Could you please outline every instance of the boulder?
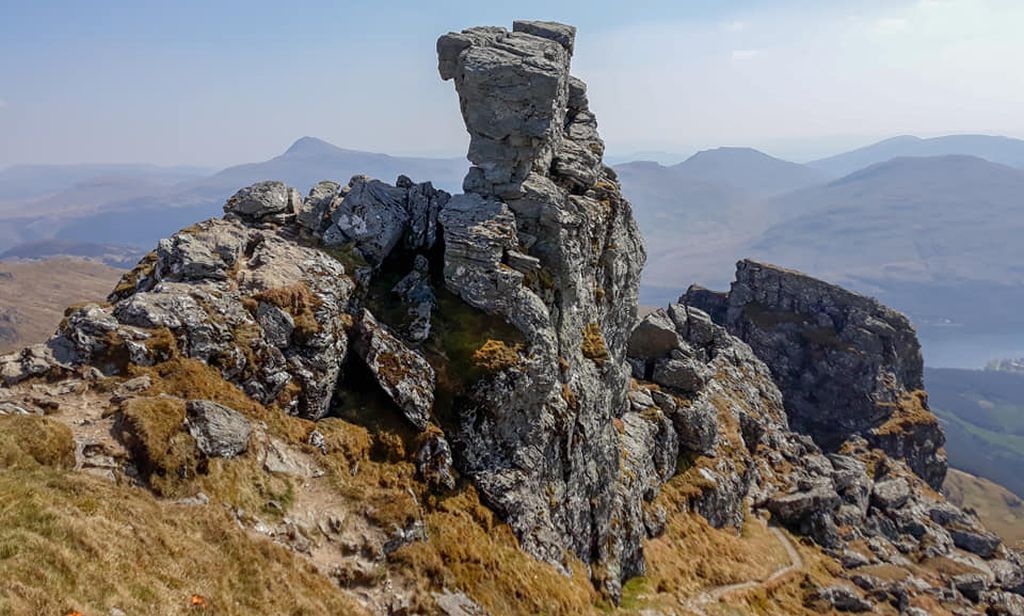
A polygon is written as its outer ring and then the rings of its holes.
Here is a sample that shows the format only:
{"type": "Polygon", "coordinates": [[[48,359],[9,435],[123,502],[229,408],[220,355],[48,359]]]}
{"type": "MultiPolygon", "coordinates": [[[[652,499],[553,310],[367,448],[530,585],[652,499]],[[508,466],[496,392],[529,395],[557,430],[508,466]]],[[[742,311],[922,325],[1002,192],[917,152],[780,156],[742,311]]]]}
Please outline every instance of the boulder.
{"type": "Polygon", "coordinates": [[[270,217],[279,217],[283,215],[293,214],[301,208],[302,200],[298,192],[279,181],[264,181],[244,188],[235,193],[224,205],[224,212],[228,214],[234,214],[245,220],[255,221],[270,217]]]}
{"type": "Polygon", "coordinates": [[[979,601],[982,593],[988,590],[988,582],[985,576],[979,573],[964,573],[952,577],[950,582],[954,588],[972,601],[976,602],[979,601]]]}
{"type": "Polygon", "coordinates": [[[832,608],[841,612],[853,612],[857,613],[873,611],[873,604],[860,596],[857,592],[848,587],[840,585],[834,585],[819,589],[816,594],[817,598],[825,602],[832,608]]]}
{"type": "Polygon", "coordinates": [[[659,310],[648,315],[641,320],[634,329],[629,339],[628,352],[629,356],[646,359],[656,359],[667,355],[672,350],[680,346],[681,340],[676,330],[676,326],[665,312],[659,310]]]}
{"type": "Polygon", "coordinates": [[[875,483],[871,497],[871,502],[876,506],[884,510],[891,510],[900,508],[907,502],[910,496],[910,487],[905,478],[892,478],[881,481],[875,483]]]}
{"type": "Polygon", "coordinates": [[[820,511],[826,512],[834,510],[839,505],[840,501],[838,494],[829,486],[821,485],[808,490],[772,497],[767,504],[767,509],[782,522],[786,524],[798,523],[811,514],[820,511]]]}
{"type": "Polygon", "coordinates": [[[246,449],[253,430],[252,425],[244,416],[233,409],[209,400],[193,400],[186,403],[186,424],[189,432],[195,440],[198,448],[205,455],[210,457],[231,458],[243,453],[246,449]]]}
{"type": "Polygon", "coordinates": [[[954,528],[948,530],[956,547],[984,558],[991,558],[1002,543],[1001,539],[993,533],[980,529],[954,528]]]}
{"type": "Polygon", "coordinates": [[[322,234],[330,223],[329,214],[335,210],[344,194],[340,183],[328,180],[320,182],[310,189],[308,196],[303,200],[297,211],[297,223],[309,231],[317,235],[322,234]]]}
{"type": "Polygon", "coordinates": [[[998,591],[985,592],[981,596],[981,600],[988,605],[987,614],[991,616],[1024,616],[1024,596],[1008,592],[998,591]]]}

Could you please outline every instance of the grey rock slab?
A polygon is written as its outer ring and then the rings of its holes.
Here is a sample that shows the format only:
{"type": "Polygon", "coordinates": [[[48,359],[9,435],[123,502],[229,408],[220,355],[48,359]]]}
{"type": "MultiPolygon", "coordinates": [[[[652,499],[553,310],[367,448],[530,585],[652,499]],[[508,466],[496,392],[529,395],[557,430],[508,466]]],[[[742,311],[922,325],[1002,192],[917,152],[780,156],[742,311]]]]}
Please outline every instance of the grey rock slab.
{"type": "Polygon", "coordinates": [[[264,181],[244,188],[235,193],[224,205],[225,213],[235,214],[244,219],[251,220],[258,220],[268,216],[291,214],[301,207],[302,199],[298,192],[279,181],[264,181]]]}
{"type": "Polygon", "coordinates": [[[394,402],[411,424],[422,431],[429,423],[434,400],[435,374],[433,369],[423,356],[409,348],[398,338],[383,327],[369,311],[364,310],[357,326],[355,350],[374,376],[382,389],[394,402]]]}
{"type": "Polygon", "coordinates": [[[207,400],[192,400],[186,403],[186,422],[189,433],[193,436],[200,451],[209,457],[231,458],[243,453],[246,449],[253,430],[252,425],[242,414],[226,406],[207,400]]]}
{"type": "Polygon", "coordinates": [[[887,510],[897,509],[906,504],[911,494],[910,486],[905,478],[894,478],[881,481],[875,482],[871,498],[872,503],[881,508],[887,510]]]}

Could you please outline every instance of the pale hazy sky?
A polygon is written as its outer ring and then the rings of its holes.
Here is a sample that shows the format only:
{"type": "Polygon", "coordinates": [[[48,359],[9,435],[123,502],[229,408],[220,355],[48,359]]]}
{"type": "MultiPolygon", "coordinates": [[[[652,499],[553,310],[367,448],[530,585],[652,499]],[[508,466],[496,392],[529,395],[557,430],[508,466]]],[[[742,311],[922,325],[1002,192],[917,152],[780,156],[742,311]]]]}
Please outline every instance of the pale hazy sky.
{"type": "Polygon", "coordinates": [[[0,1],[0,163],[143,162],[216,166],[266,159],[279,153],[301,135],[317,136],[343,147],[400,154],[463,155],[466,141],[453,88],[437,78],[434,42],[440,33],[475,25],[505,25],[517,18],[554,19],[579,27],[574,72],[589,82],[591,101],[612,154],[656,149],[683,153],[721,145],[749,145],[799,161],[897,134],[933,135],[964,132],[1024,136],[1024,0],[767,1],[663,0],[484,3],[447,0],[392,2],[135,1],[0,1]]]}

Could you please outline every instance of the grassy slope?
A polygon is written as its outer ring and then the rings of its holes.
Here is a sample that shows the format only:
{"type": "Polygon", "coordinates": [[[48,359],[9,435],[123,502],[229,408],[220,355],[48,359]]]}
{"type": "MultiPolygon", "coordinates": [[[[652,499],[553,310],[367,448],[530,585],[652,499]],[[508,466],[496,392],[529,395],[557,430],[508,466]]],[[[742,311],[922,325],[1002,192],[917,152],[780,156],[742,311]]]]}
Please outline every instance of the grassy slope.
{"type": "Polygon", "coordinates": [[[0,353],[6,353],[28,345],[44,341],[53,333],[62,318],[65,306],[82,301],[101,301],[116,283],[122,272],[102,264],[67,258],[59,258],[42,261],[21,263],[0,262],[0,272],[9,273],[12,277],[0,276],[0,313],[14,311],[16,321],[14,327],[17,338],[9,343],[0,337],[0,353]]]}
{"type": "Polygon", "coordinates": [[[990,481],[956,470],[950,470],[943,488],[944,494],[953,502],[961,506],[973,508],[978,514],[985,526],[997,533],[1009,543],[1024,547],[1024,501],[1001,486],[990,481]]]}
{"type": "Polygon", "coordinates": [[[1019,496],[1024,495],[1024,376],[1007,373],[948,369],[929,369],[925,374],[932,407],[943,422],[947,437],[947,448],[952,466],[1003,485],[1019,496]]]}

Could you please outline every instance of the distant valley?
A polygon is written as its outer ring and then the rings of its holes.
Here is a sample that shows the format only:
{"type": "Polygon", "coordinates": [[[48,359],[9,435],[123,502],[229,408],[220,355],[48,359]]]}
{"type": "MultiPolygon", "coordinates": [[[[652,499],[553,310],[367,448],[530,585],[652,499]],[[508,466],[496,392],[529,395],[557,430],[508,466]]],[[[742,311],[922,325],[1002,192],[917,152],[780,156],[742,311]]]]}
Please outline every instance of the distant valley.
{"type": "Polygon", "coordinates": [[[100,264],[77,259],[57,258],[36,262],[16,263],[0,261],[0,354],[7,353],[27,345],[44,341],[55,331],[68,304],[86,301],[103,301],[121,276],[122,271],[100,264]]]}
{"type": "Polygon", "coordinates": [[[1019,496],[1024,497],[1024,374],[990,370],[967,370],[926,368],[925,379],[932,409],[943,423],[951,465],[973,474],[988,478],[1004,486],[1019,496]]]}

